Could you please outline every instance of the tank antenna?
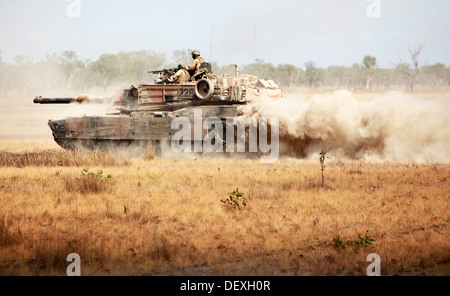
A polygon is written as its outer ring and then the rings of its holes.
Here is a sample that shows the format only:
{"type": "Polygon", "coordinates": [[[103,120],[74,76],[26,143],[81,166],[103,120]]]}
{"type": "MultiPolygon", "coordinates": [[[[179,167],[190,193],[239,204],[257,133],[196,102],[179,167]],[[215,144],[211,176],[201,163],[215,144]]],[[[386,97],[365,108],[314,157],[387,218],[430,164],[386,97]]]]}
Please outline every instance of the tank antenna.
{"type": "Polygon", "coordinates": [[[211,63],[212,53],[213,40],[214,28],[214,22],[212,25],[211,37],[210,46],[210,53],[209,60],[211,63]]]}
{"type": "Polygon", "coordinates": [[[254,25],[254,42],[253,46],[254,44],[253,53],[253,60],[257,59],[256,58],[256,22],[254,25]]]}

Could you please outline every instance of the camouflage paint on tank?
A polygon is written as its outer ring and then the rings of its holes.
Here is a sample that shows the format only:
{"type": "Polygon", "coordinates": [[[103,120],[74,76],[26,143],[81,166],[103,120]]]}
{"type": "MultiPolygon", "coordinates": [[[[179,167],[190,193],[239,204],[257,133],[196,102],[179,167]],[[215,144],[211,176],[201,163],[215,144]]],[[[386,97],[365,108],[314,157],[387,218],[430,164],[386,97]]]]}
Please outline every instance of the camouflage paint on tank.
{"type": "MultiPolygon", "coordinates": [[[[34,103],[110,103],[111,110],[106,114],[95,116],[85,116],[69,117],[58,120],[49,120],[49,124],[56,142],[64,148],[74,149],[78,147],[75,143],[89,143],[89,149],[97,149],[102,142],[117,143],[150,142],[169,141],[176,131],[171,129],[172,119],[179,117],[185,117],[194,122],[194,109],[201,108],[203,118],[215,117],[225,121],[226,118],[235,118],[239,116],[238,107],[259,99],[263,97],[274,99],[280,99],[284,92],[271,80],[258,78],[252,75],[239,74],[237,70],[235,76],[223,75],[219,76],[206,72],[198,76],[196,80],[183,83],[164,83],[160,80],[152,84],[141,84],[137,87],[132,85],[129,89],[120,90],[110,98],[101,98],[88,95],[81,95],[76,98],[46,98],[38,97],[34,98],[34,103]]],[[[209,132],[202,127],[202,136],[209,132]]]]}

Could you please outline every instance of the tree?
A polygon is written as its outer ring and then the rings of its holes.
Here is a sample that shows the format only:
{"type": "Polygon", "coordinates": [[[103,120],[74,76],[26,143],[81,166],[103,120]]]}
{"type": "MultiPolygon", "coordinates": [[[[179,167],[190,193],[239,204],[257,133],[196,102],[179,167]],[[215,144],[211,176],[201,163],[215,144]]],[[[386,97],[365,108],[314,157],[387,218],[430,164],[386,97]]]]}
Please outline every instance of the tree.
{"type": "Polygon", "coordinates": [[[429,66],[422,66],[421,71],[424,75],[427,78],[426,83],[431,85],[433,88],[436,87],[438,88],[444,86],[446,83],[446,67],[444,64],[440,63],[436,63],[436,64],[429,66]]]}
{"type": "Polygon", "coordinates": [[[276,79],[278,83],[282,86],[292,87],[297,85],[304,81],[304,71],[301,69],[289,64],[282,64],[284,65],[279,65],[275,70],[275,76],[273,79],[277,78],[276,79]]]}
{"type": "Polygon", "coordinates": [[[152,70],[157,70],[164,67],[165,61],[165,55],[149,50],[140,50],[142,51],[121,52],[118,54],[120,73],[119,71],[118,79],[122,81],[127,81],[131,83],[141,82],[149,78],[147,71],[152,70]]]}
{"type": "Polygon", "coordinates": [[[25,55],[17,55],[19,56],[15,56],[14,59],[15,63],[19,66],[31,66],[33,63],[30,57],[29,57],[25,55]]]}
{"type": "Polygon", "coordinates": [[[243,67],[242,72],[254,75],[260,78],[264,79],[268,78],[276,76],[275,75],[275,67],[270,63],[264,63],[264,61],[260,59],[256,59],[254,63],[243,67]]]}
{"type": "Polygon", "coordinates": [[[220,66],[215,62],[211,62],[211,64],[213,72],[214,73],[220,76],[220,75],[225,74],[232,76],[235,75],[235,69],[236,71],[235,64],[231,64],[220,66]]]}
{"type": "Polygon", "coordinates": [[[102,82],[104,89],[118,76],[120,72],[119,59],[117,55],[111,54],[102,54],[97,61],[93,62],[91,66],[92,71],[99,73],[101,76],[103,81],[102,82]]]}
{"type": "Polygon", "coordinates": [[[373,70],[376,66],[376,62],[377,64],[376,58],[369,55],[366,55],[363,60],[363,64],[366,75],[366,89],[370,90],[371,89],[371,85],[373,73],[373,70]]]}
{"type": "Polygon", "coordinates": [[[376,81],[378,87],[382,87],[386,90],[390,88],[390,87],[393,82],[395,74],[393,70],[391,69],[376,69],[373,77],[374,81],[376,81]]]}
{"type": "Polygon", "coordinates": [[[351,86],[353,82],[352,75],[353,77],[353,69],[348,67],[342,66],[331,66],[326,69],[324,78],[325,80],[325,84],[328,86],[336,88],[343,87],[347,87],[345,88],[351,87],[351,86]]]}
{"type": "Polygon", "coordinates": [[[67,89],[71,89],[72,87],[73,81],[76,76],[79,75],[80,71],[85,67],[84,63],[80,60],[78,58],[75,52],[73,51],[63,51],[59,57],[57,58],[64,72],[65,76],[67,80],[67,89]]]}
{"type": "Polygon", "coordinates": [[[450,86],[450,68],[446,68],[445,75],[445,84],[448,86],[450,86]]]}
{"type": "Polygon", "coordinates": [[[191,64],[192,59],[192,55],[191,55],[193,50],[191,49],[181,49],[179,50],[175,50],[172,55],[172,57],[175,63],[177,63],[177,66],[179,63],[190,64],[191,64]]]}
{"type": "Polygon", "coordinates": [[[377,62],[375,57],[373,57],[368,55],[364,57],[363,62],[364,67],[369,70],[373,69],[376,65],[377,62]]]}
{"type": "Polygon", "coordinates": [[[412,63],[407,67],[402,65],[399,69],[408,80],[408,91],[413,92],[416,82],[417,76],[419,72],[420,67],[419,66],[419,57],[423,50],[424,46],[425,45],[419,45],[419,46],[413,49],[409,47],[408,51],[410,55],[412,63]]]}
{"type": "Polygon", "coordinates": [[[149,50],[143,50],[139,51],[120,52],[117,54],[102,54],[97,61],[90,64],[90,70],[100,75],[104,89],[113,82],[118,82],[126,84],[141,83],[150,78],[149,77],[147,71],[152,70],[158,70],[164,67],[165,61],[165,55],[149,50]]]}
{"type": "Polygon", "coordinates": [[[6,68],[8,73],[5,76],[7,83],[7,88],[19,90],[23,91],[23,96],[27,96],[29,94],[33,84],[39,78],[34,76],[33,69],[33,62],[31,58],[25,55],[19,55],[14,57],[15,65],[6,68]]]}
{"type": "Polygon", "coordinates": [[[306,70],[305,75],[306,73],[306,78],[308,82],[310,87],[318,87],[318,83],[320,82],[324,75],[325,71],[322,69],[318,68],[315,66],[315,62],[311,61],[305,63],[306,70]]]}

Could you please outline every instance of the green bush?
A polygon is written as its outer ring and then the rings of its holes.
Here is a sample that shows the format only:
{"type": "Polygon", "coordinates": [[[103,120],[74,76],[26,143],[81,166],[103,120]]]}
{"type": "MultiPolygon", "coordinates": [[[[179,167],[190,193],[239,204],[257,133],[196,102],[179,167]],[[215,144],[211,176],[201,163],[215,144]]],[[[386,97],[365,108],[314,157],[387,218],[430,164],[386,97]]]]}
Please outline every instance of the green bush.
{"type": "Polygon", "coordinates": [[[312,240],[310,245],[307,249],[314,250],[319,247],[323,248],[328,247],[332,247],[335,249],[344,249],[348,247],[356,251],[362,249],[368,248],[372,246],[375,239],[371,238],[367,233],[363,238],[359,233],[358,235],[358,239],[354,240],[344,240],[338,235],[330,241],[312,240]]]}
{"type": "Polygon", "coordinates": [[[75,179],[71,178],[66,178],[65,187],[70,192],[79,192],[83,194],[92,193],[98,193],[103,192],[109,189],[107,184],[112,182],[112,177],[111,173],[104,177],[103,170],[98,170],[97,172],[93,172],[88,169],[84,168],[80,177],[75,179]]]}
{"type": "Polygon", "coordinates": [[[227,209],[232,211],[237,210],[239,210],[247,205],[247,199],[241,191],[240,193],[238,188],[232,192],[227,199],[223,200],[220,202],[224,203],[227,209]]]}

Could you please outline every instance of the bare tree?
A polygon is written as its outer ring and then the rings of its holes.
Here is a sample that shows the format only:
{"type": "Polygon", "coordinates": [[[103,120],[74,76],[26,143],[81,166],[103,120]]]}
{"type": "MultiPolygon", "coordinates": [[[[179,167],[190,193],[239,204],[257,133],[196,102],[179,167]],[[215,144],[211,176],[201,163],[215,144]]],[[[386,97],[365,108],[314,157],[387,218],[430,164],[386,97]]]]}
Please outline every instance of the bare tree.
{"type": "Polygon", "coordinates": [[[417,76],[419,72],[420,67],[419,66],[419,57],[423,50],[424,46],[425,45],[421,44],[413,49],[409,46],[408,50],[411,58],[412,64],[407,66],[399,67],[399,69],[408,79],[408,91],[413,91],[416,83],[417,76]]]}

